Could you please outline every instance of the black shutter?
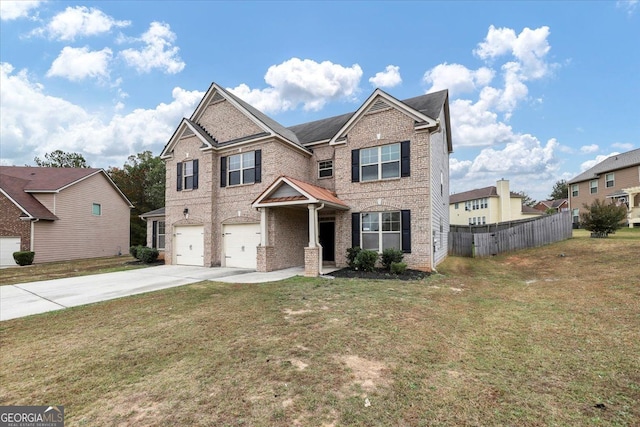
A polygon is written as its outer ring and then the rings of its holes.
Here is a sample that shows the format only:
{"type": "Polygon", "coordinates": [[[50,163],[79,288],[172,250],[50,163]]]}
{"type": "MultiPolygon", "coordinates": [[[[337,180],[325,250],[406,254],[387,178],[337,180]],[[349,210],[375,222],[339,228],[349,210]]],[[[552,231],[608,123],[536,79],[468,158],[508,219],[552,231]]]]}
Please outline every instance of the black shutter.
{"type": "Polygon", "coordinates": [[[228,157],[224,156],[220,158],[221,163],[220,170],[220,187],[226,187],[227,177],[227,158],[228,157]]]}
{"type": "Polygon", "coordinates": [[[255,182],[260,184],[261,180],[261,150],[256,150],[255,153],[255,182]]]}
{"type": "Polygon", "coordinates": [[[401,210],[401,229],[402,251],[405,253],[411,253],[411,227],[410,210],[401,210]]]}
{"type": "Polygon", "coordinates": [[[352,247],[357,247],[355,246],[361,247],[360,236],[360,213],[352,213],[352,247]]]}
{"type": "Polygon", "coordinates": [[[410,141],[402,141],[401,144],[401,177],[410,177],[410,141]]]}
{"type": "Polygon", "coordinates": [[[182,163],[178,163],[177,166],[177,191],[181,191],[182,189],[182,163]]]}
{"type": "Polygon", "coordinates": [[[158,225],[158,221],[153,221],[152,224],[152,248],[156,248],[157,232],[158,225]]]}
{"type": "Polygon", "coordinates": [[[360,165],[359,164],[359,149],[354,149],[351,153],[351,171],[352,179],[351,177],[352,182],[358,182],[360,181],[359,172],[360,165]]]}
{"type": "Polygon", "coordinates": [[[193,160],[193,189],[197,189],[198,187],[198,159],[194,159],[196,160],[193,160]]]}

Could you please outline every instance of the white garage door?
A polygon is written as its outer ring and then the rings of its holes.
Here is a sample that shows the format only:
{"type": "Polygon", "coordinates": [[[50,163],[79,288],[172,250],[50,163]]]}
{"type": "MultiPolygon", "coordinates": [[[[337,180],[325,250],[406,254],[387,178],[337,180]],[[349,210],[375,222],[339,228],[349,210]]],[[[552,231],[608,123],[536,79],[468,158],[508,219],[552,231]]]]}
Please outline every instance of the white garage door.
{"type": "Polygon", "coordinates": [[[257,247],[261,242],[260,229],[260,223],[256,224],[236,224],[224,225],[224,240],[225,266],[230,267],[249,268],[256,269],[257,247]]]}
{"type": "Polygon", "coordinates": [[[20,251],[20,237],[0,237],[0,266],[13,266],[17,265],[13,257],[14,252],[20,251]]]}
{"type": "Polygon", "coordinates": [[[175,233],[174,246],[175,250],[176,264],[181,265],[204,266],[204,226],[179,226],[175,228],[175,233]]]}

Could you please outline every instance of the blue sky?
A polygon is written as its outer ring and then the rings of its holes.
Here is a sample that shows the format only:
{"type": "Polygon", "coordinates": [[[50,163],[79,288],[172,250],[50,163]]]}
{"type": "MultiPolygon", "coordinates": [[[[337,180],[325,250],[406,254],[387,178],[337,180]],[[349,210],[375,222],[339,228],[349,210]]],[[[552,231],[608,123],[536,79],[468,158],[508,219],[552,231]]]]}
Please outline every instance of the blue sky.
{"type": "Polygon", "coordinates": [[[183,117],[189,116],[213,80],[287,126],[353,111],[378,87],[401,100],[444,88],[450,89],[454,152],[451,157],[451,190],[457,192],[492,185],[500,178],[510,179],[512,191],[524,191],[537,200],[545,199],[557,179],[569,179],[610,155],[640,148],[640,1],[534,2],[305,2],[109,1],[74,2],[0,1],[0,164],[34,164],[33,158],[58,149],[82,153],[93,167],[123,166],[128,156],[148,149],[158,155],[183,117]]]}

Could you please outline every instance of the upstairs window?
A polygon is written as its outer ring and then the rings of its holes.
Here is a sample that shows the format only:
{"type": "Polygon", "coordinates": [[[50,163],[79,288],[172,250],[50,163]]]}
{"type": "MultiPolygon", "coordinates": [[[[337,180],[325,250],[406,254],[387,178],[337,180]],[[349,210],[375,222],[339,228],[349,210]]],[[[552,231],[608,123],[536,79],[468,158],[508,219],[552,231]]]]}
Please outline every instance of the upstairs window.
{"type": "Polygon", "coordinates": [[[578,197],[579,193],[579,185],[577,184],[573,184],[571,187],[572,197],[578,197]]]}
{"type": "Polygon", "coordinates": [[[221,157],[220,182],[221,187],[249,184],[261,182],[261,150],[257,150],[230,156],[221,157]]]}
{"type": "Polygon", "coordinates": [[[95,216],[101,216],[101,204],[95,203],[93,203],[92,206],[92,214],[95,216]]]}
{"type": "Polygon", "coordinates": [[[322,161],[318,162],[318,178],[328,178],[333,176],[333,161],[331,160],[324,160],[326,161],[322,161]]]}
{"type": "Polygon", "coordinates": [[[196,189],[198,188],[198,159],[177,163],[177,191],[196,189]]]}
{"type": "Polygon", "coordinates": [[[352,150],[351,159],[351,164],[352,182],[372,181],[410,176],[410,141],[404,141],[399,143],[363,149],[356,149],[352,150]]]}
{"type": "Polygon", "coordinates": [[[608,173],[605,178],[607,188],[614,187],[615,184],[614,173],[608,173]]]}
{"type": "Polygon", "coordinates": [[[593,194],[597,194],[598,190],[598,182],[597,180],[594,180],[590,181],[590,193],[593,194]]]}

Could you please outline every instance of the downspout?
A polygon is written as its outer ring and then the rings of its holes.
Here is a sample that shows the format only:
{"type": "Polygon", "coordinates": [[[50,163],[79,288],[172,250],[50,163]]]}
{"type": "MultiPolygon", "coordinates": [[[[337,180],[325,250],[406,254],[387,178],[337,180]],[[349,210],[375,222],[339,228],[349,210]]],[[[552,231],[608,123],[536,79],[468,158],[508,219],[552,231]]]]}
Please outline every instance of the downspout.
{"type": "Polygon", "coordinates": [[[314,214],[314,218],[316,225],[316,243],[319,247],[320,248],[319,253],[319,257],[318,261],[319,265],[318,269],[319,275],[323,274],[322,270],[323,264],[323,248],[320,244],[319,239],[319,221],[318,212],[325,207],[325,203],[321,203],[319,207],[316,208],[314,214]]]}

